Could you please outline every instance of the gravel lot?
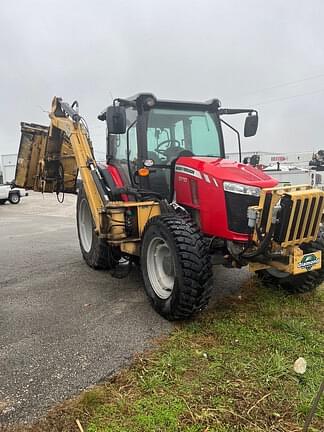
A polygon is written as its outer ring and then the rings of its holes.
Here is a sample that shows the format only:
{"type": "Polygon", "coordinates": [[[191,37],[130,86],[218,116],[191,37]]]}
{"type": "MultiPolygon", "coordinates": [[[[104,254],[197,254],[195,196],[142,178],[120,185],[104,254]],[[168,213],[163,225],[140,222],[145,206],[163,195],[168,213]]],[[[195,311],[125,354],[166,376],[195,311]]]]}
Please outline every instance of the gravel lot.
{"type": "MultiPolygon", "coordinates": [[[[75,220],[75,196],[67,196],[63,205],[57,203],[55,196],[32,193],[18,205],[0,205],[0,425],[21,421],[30,421],[40,416],[51,406],[104,379],[129,362],[135,353],[149,347],[153,338],[171,330],[172,326],[153,311],[145,298],[139,271],[135,269],[125,280],[114,279],[108,272],[91,270],[83,261],[79,250],[75,220]]],[[[240,284],[250,276],[244,271],[229,271],[217,267],[214,302],[220,296],[238,291],[240,284]]]]}

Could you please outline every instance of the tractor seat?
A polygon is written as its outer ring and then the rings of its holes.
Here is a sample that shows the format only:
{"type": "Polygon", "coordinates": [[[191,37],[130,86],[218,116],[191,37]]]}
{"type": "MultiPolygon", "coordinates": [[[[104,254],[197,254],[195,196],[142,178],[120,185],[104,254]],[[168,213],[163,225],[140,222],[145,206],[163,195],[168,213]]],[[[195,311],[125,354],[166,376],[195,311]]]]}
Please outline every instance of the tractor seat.
{"type": "Polygon", "coordinates": [[[106,166],[102,164],[97,164],[98,169],[104,181],[105,185],[107,188],[107,194],[111,199],[113,196],[113,199],[121,200],[120,192],[119,194],[113,179],[106,166]]]}
{"type": "MultiPolygon", "coordinates": [[[[188,157],[195,156],[192,152],[188,150],[183,150],[173,159],[169,165],[165,164],[165,167],[154,167],[156,172],[152,172],[149,177],[150,187],[153,191],[159,193],[162,197],[166,199],[170,202],[173,200],[174,194],[175,165],[178,159],[183,156],[188,157]]],[[[148,157],[156,161],[158,156],[155,152],[148,152],[148,157]]],[[[163,163],[159,164],[163,166],[163,163]]]]}

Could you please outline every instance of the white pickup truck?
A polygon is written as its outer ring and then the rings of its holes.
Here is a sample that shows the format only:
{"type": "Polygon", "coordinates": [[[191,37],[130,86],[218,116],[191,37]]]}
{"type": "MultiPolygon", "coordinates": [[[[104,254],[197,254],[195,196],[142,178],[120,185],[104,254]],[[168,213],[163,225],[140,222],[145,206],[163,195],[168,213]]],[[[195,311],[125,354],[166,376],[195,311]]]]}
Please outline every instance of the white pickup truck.
{"type": "Polygon", "coordinates": [[[21,197],[28,196],[28,194],[25,190],[25,189],[14,187],[10,185],[0,185],[0,205],[6,203],[4,202],[8,201],[13,204],[18,204],[20,201],[21,197]]]}

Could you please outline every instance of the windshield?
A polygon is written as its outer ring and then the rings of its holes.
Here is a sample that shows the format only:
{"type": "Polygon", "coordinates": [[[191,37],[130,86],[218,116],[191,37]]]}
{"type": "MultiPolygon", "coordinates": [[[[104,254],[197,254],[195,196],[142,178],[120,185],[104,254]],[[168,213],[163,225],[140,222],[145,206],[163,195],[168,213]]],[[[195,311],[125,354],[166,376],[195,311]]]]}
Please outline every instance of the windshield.
{"type": "Polygon", "coordinates": [[[178,157],[182,152],[184,156],[196,155],[194,156],[206,156],[221,157],[221,142],[218,129],[215,123],[213,116],[208,112],[201,111],[166,109],[152,109],[149,113],[147,130],[148,158],[153,160],[157,163],[170,163],[174,158],[178,157]]]}

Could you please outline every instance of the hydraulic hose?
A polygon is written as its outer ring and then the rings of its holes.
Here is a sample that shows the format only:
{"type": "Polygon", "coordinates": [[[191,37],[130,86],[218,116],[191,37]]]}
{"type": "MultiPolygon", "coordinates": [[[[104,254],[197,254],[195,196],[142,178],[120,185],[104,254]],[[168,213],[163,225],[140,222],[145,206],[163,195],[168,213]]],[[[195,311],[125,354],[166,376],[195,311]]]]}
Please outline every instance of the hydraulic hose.
{"type": "Polygon", "coordinates": [[[64,201],[65,197],[65,193],[64,174],[64,168],[61,162],[59,165],[59,166],[57,178],[56,193],[57,201],[62,204],[64,201]],[[62,196],[63,197],[59,198],[59,195],[62,191],[62,196]]]}
{"type": "Polygon", "coordinates": [[[249,259],[254,258],[265,253],[267,248],[269,245],[271,241],[275,229],[276,223],[272,223],[269,231],[261,243],[259,248],[256,250],[252,252],[248,253],[242,252],[240,256],[240,258],[249,259]]]}

